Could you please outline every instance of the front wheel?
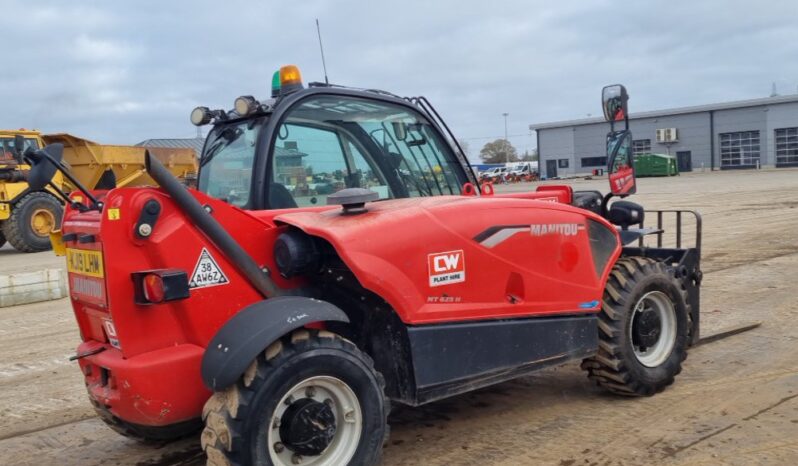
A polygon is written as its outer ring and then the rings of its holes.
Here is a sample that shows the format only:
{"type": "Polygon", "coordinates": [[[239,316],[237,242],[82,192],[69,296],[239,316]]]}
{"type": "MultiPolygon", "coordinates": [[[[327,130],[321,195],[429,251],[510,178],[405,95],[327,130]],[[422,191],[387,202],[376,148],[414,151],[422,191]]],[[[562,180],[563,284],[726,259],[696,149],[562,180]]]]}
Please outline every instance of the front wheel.
{"type": "Polygon", "coordinates": [[[50,232],[59,228],[63,213],[63,208],[59,201],[52,195],[46,192],[34,192],[26,195],[13,206],[11,216],[3,224],[3,233],[10,244],[20,252],[37,252],[51,249],[50,232]]]}
{"type": "Polygon", "coordinates": [[[663,263],[642,257],[623,257],[615,264],[606,285],[602,309],[598,317],[599,347],[596,355],[583,361],[582,368],[588,371],[589,377],[603,387],[615,393],[626,395],[649,396],[661,391],[673,383],[687,354],[690,309],[686,302],[684,289],[672,270],[663,263]]]}
{"type": "Polygon", "coordinates": [[[374,368],[370,358],[349,341],[327,331],[300,330],[293,333],[289,339],[279,340],[258,357],[234,386],[213,395],[206,404],[203,414],[206,426],[202,435],[202,446],[208,457],[208,464],[293,466],[301,464],[319,466],[376,464],[379,460],[386,435],[388,407],[384,394],[384,379],[374,368]]]}

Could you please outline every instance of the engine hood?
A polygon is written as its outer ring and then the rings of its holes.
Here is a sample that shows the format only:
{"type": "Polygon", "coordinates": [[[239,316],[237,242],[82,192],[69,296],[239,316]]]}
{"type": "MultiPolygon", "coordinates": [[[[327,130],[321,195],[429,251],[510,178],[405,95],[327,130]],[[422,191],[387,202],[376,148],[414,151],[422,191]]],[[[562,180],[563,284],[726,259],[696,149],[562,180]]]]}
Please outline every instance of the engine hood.
{"type": "MultiPolygon", "coordinates": [[[[608,268],[597,275],[589,250],[587,234],[588,219],[602,224],[616,236],[615,229],[600,217],[585,210],[559,203],[517,198],[456,196],[402,199],[368,203],[366,213],[344,215],[342,207],[319,211],[287,212],[273,218],[277,224],[290,225],[328,241],[364,287],[374,292],[387,301],[405,321],[420,322],[445,321],[450,312],[443,306],[435,306],[441,296],[448,300],[455,295],[476,319],[484,315],[496,316],[496,308],[504,306],[509,288],[516,294],[532,297],[540,304],[529,312],[560,312],[565,304],[541,284],[553,281],[571,280],[575,270],[584,275],[574,279],[569,299],[581,302],[597,302],[608,268]],[[467,268],[461,281],[444,285],[434,282],[431,262],[436,255],[454,251],[461,255],[467,268]],[[497,230],[511,230],[497,236],[508,238],[500,243],[483,239],[497,230]],[[545,226],[543,236],[535,237],[529,226],[545,226]]],[[[519,305],[507,309],[508,316],[519,312],[519,305]]],[[[619,253],[620,244],[609,247],[619,253]]]]}
{"type": "MultiPolygon", "coordinates": [[[[366,212],[358,214],[345,214],[342,208],[332,208],[324,210],[289,212],[274,217],[274,222],[295,226],[310,234],[344,240],[370,241],[370,235],[375,233],[386,234],[386,228],[397,228],[389,232],[393,235],[416,236],[410,226],[423,219],[436,223],[453,214],[458,215],[477,216],[488,211],[496,212],[502,209],[540,209],[556,211],[577,212],[605,221],[601,218],[581,209],[559,203],[529,199],[495,197],[457,196],[438,196],[380,201],[368,203],[366,212]]],[[[474,234],[479,233],[480,221],[474,221],[474,234]]]]}

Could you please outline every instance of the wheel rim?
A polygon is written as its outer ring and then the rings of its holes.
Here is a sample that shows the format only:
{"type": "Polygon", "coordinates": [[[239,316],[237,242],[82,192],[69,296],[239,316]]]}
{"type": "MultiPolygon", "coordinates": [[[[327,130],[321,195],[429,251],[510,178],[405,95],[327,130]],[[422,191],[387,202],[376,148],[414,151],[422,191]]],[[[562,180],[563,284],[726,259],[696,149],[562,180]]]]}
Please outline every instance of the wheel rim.
{"type": "Polygon", "coordinates": [[[641,297],[635,305],[629,328],[629,335],[635,356],[640,363],[647,367],[656,367],[665,362],[670,355],[675,345],[677,324],[674,306],[669,297],[661,291],[652,291],[641,297]]]}
{"type": "Polygon", "coordinates": [[[36,209],[32,214],[30,222],[31,229],[36,235],[41,237],[48,236],[55,226],[55,217],[53,213],[46,209],[36,209]]]}
{"type": "Polygon", "coordinates": [[[287,391],[278,403],[273,414],[267,436],[267,445],[272,463],[278,466],[312,465],[319,466],[347,464],[355,454],[360,439],[363,423],[363,417],[360,404],[353,390],[344,382],[334,377],[326,376],[315,376],[302,381],[287,391]]]}

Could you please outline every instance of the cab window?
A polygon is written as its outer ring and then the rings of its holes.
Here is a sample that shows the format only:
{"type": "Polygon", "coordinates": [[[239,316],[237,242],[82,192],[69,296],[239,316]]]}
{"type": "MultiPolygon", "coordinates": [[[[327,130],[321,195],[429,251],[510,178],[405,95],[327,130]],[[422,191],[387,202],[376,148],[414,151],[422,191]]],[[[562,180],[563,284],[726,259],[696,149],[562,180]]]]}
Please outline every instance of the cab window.
{"type": "Polygon", "coordinates": [[[272,208],[304,207],[318,205],[326,205],[326,196],[345,188],[356,187],[368,188],[380,194],[381,198],[391,197],[385,178],[378,167],[371,164],[366,160],[351,137],[333,125],[324,125],[317,123],[285,123],[281,128],[273,153],[273,176],[270,191],[270,203],[272,208]]]}
{"type": "Polygon", "coordinates": [[[327,196],[343,189],[356,187],[367,188],[378,193],[380,199],[459,194],[464,183],[468,181],[464,171],[451,148],[424,116],[404,106],[344,96],[322,96],[308,99],[290,111],[280,126],[272,149],[270,183],[267,203],[269,208],[284,208],[325,205],[327,196]]]}
{"type": "MultiPolygon", "coordinates": [[[[7,163],[16,164],[14,153],[15,145],[13,137],[0,137],[0,163],[9,164],[7,163]]],[[[35,150],[40,149],[38,140],[33,138],[25,138],[24,141],[23,151],[29,149],[35,150]]]]}
{"type": "Polygon", "coordinates": [[[253,164],[255,156],[257,136],[262,125],[261,120],[253,120],[215,127],[208,136],[200,164],[199,189],[207,194],[239,207],[247,207],[250,199],[251,179],[253,164]]]}

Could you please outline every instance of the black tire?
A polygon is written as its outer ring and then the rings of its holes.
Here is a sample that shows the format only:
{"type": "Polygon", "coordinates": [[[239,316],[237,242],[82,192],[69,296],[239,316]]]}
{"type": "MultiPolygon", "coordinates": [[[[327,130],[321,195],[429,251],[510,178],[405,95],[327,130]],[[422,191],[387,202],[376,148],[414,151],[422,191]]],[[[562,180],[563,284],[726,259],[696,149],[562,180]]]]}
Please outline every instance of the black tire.
{"type": "Polygon", "coordinates": [[[112,414],[108,408],[97,401],[90,396],[90,400],[98,417],[114,431],[124,436],[138,441],[144,443],[148,443],[170,441],[176,440],[199,432],[202,427],[202,423],[200,419],[196,419],[165,426],[146,426],[127,422],[112,414]]]}
{"type": "Polygon", "coordinates": [[[6,239],[2,231],[2,225],[0,222],[0,247],[4,246],[6,242],[6,239]]]}
{"type": "Polygon", "coordinates": [[[53,216],[55,229],[59,229],[63,213],[63,205],[52,195],[45,192],[35,192],[26,195],[13,205],[11,215],[3,224],[3,233],[9,243],[20,252],[37,252],[51,249],[49,234],[45,235],[37,234],[31,226],[31,221],[35,213],[40,210],[46,210],[53,216]]]}
{"type": "MultiPolygon", "coordinates": [[[[615,264],[608,280],[603,297],[603,306],[598,318],[599,346],[597,354],[583,361],[581,366],[598,385],[616,394],[632,396],[650,396],[661,391],[674,382],[675,376],[681,372],[681,364],[686,359],[690,324],[689,309],[682,284],[675,278],[673,269],[660,262],[641,257],[623,257],[615,264]],[[634,310],[640,300],[654,292],[656,296],[669,300],[675,315],[674,338],[668,338],[674,344],[668,355],[664,350],[661,354],[662,363],[644,365],[636,351],[632,335],[634,310]]],[[[662,336],[657,337],[657,345],[662,336]]]]}
{"type": "MultiPolygon", "coordinates": [[[[257,357],[235,385],[212,396],[205,405],[203,412],[205,427],[200,441],[207,456],[209,465],[274,465],[271,456],[274,446],[268,445],[270,428],[282,434],[282,426],[275,427],[272,420],[280,402],[293,389],[311,378],[332,377],[344,383],[356,397],[362,414],[360,434],[356,449],[348,464],[353,465],[371,465],[379,462],[388,431],[387,418],[389,407],[384,394],[384,378],[374,369],[372,359],[351,342],[329,331],[303,330],[296,331],[273,344],[257,357]]],[[[285,414],[293,406],[309,399],[305,398],[297,402],[290,398],[282,406],[291,403],[279,421],[285,422],[285,414]]],[[[297,449],[288,445],[292,442],[279,438],[287,444],[279,449],[293,455],[297,449]]],[[[333,435],[340,435],[337,424],[333,435]]],[[[320,454],[328,454],[329,447],[320,454]]]]}

